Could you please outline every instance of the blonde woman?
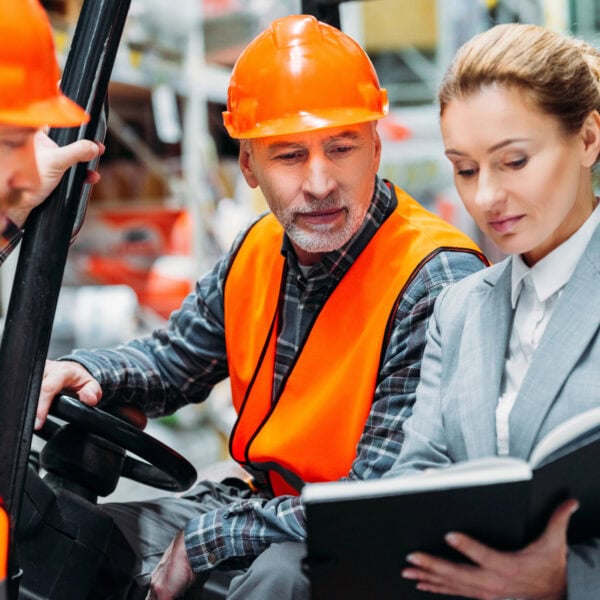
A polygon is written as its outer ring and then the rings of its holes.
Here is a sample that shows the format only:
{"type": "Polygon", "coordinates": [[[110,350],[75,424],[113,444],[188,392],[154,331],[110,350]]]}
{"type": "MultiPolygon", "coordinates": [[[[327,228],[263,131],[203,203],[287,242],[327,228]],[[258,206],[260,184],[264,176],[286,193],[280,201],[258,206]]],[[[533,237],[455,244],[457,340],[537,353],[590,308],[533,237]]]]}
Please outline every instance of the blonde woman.
{"type": "MultiPolygon", "coordinates": [[[[600,54],[587,44],[534,25],[499,25],[464,44],[447,73],[440,90],[441,126],[446,155],[453,165],[456,187],[467,209],[482,230],[509,258],[450,287],[439,296],[429,328],[414,414],[405,424],[406,440],[392,474],[401,474],[494,454],[527,458],[535,443],[563,420],[600,404],[600,213],[591,175],[600,150],[600,54]]],[[[565,533],[577,502],[573,499],[558,506],[541,537],[516,553],[498,552],[461,533],[450,532],[446,542],[473,562],[458,564],[417,552],[410,555],[403,576],[416,582],[420,590],[472,598],[562,599],[577,600],[597,598],[600,588],[600,551],[598,540],[568,548],[565,533]]]]}

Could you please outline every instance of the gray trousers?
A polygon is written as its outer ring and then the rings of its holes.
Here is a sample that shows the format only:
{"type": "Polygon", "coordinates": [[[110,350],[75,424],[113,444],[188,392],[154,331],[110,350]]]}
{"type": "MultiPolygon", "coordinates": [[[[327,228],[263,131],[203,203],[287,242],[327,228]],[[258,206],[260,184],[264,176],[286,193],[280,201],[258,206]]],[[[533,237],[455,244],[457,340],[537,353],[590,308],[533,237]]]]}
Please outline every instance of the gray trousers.
{"type": "MultiPolygon", "coordinates": [[[[99,506],[112,517],[117,527],[110,544],[111,552],[110,577],[114,578],[114,600],[136,600],[145,598],[152,571],[175,536],[194,517],[251,496],[250,490],[213,482],[204,481],[182,497],[168,497],[142,502],[107,503],[99,506]]],[[[302,572],[301,561],[306,549],[303,544],[290,542],[273,545],[253,561],[238,561],[222,565],[213,573],[199,576],[198,580],[184,597],[190,600],[215,600],[219,599],[240,600],[310,600],[309,582],[302,572]]]]}

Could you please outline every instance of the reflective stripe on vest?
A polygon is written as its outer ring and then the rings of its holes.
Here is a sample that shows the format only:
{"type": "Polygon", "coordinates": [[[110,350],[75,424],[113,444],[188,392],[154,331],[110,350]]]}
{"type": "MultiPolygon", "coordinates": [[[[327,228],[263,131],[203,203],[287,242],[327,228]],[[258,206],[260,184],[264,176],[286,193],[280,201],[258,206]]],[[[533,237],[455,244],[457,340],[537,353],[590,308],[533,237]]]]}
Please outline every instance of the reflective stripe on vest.
{"type": "Polygon", "coordinates": [[[266,470],[275,494],[298,493],[303,483],[335,480],[347,474],[356,455],[356,448],[371,407],[383,352],[387,343],[387,330],[403,290],[419,267],[442,249],[463,250],[482,255],[476,245],[465,235],[425,209],[399,188],[395,188],[399,206],[385,221],[334,290],[316,318],[278,398],[272,399],[278,316],[284,279],[284,259],[280,252],[283,230],[272,214],[266,215],[251,228],[234,258],[225,283],[225,331],[233,400],[238,417],[230,439],[230,452],[237,462],[266,470]]]}

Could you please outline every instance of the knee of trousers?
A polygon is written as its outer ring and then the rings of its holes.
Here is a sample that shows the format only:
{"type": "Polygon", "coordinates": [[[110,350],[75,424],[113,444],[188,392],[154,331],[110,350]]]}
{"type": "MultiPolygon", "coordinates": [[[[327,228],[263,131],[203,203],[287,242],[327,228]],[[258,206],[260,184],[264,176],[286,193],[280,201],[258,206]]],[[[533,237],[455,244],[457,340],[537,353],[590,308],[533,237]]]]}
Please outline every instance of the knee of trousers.
{"type": "Polygon", "coordinates": [[[288,542],[279,544],[274,544],[258,556],[249,568],[243,577],[246,585],[253,589],[271,590],[276,591],[308,589],[308,581],[302,570],[302,559],[305,554],[305,545],[300,543],[288,542]]]}

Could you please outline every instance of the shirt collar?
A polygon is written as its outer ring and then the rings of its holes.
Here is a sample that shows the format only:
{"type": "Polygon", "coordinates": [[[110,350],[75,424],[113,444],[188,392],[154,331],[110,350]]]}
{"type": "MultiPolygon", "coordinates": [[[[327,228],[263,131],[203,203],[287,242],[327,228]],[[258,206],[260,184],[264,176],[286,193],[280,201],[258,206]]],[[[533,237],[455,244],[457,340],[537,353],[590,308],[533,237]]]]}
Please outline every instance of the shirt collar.
{"type": "Polygon", "coordinates": [[[514,310],[523,286],[523,281],[526,276],[530,276],[537,297],[540,302],[544,302],[551,296],[562,288],[569,280],[593,235],[596,228],[600,222],[600,202],[590,216],[575,233],[531,268],[527,266],[520,255],[512,255],[511,292],[511,302],[514,310]]]}

